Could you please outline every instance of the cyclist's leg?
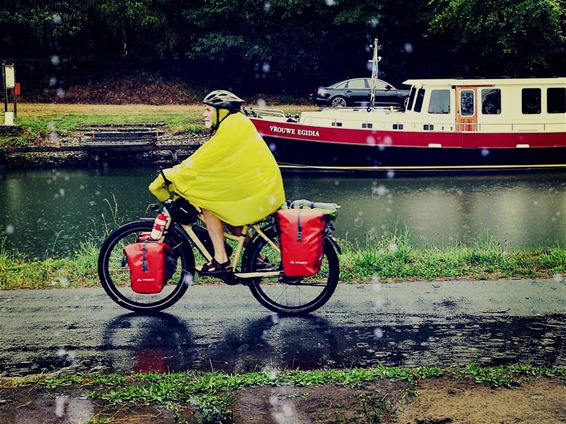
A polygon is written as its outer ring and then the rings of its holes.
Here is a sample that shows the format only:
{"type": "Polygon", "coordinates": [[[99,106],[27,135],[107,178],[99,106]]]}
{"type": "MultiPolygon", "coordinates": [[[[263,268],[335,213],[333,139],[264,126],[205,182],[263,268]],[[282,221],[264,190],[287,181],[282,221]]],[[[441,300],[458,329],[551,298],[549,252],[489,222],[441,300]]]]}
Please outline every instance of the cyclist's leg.
{"type": "Polygon", "coordinates": [[[211,212],[205,209],[202,209],[202,212],[204,220],[214,248],[214,258],[219,264],[223,264],[227,262],[228,258],[226,252],[224,242],[224,223],[215,215],[211,212]]]}

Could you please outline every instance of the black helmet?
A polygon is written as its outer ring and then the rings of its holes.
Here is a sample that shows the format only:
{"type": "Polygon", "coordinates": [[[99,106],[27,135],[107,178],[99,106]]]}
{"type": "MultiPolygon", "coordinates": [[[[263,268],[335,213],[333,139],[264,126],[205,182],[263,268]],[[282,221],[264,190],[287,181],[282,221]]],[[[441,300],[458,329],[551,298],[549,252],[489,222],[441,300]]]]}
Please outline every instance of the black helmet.
{"type": "Polygon", "coordinates": [[[222,108],[227,109],[232,112],[235,112],[239,110],[242,103],[245,101],[234,94],[228,91],[224,90],[216,90],[211,92],[203,98],[203,103],[212,106],[216,108],[222,108]]]}

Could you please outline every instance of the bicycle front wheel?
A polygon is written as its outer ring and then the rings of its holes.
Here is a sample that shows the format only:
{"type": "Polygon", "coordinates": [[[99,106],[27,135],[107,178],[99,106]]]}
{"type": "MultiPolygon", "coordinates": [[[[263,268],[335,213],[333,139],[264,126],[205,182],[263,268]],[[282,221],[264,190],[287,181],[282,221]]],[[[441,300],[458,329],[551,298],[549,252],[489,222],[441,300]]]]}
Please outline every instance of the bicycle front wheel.
{"type": "MultiPolygon", "coordinates": [[[[303,278],[278,276],[253,279],[249,285],[252,294],[263,306],[275,312],[286,315],[300,315],[312,312],[323,306],[330,298],[336,289],[339,278],[339,260],[333,244],[329,239],[324,238],[324,253],[321,271],[313,276],[303,278]]],[[[260,236],[247,248],[246,271],[250,272],[257,271],[282,270],[280,252],[260,236]]],[[[279,235],[274,227],[265,231],[266,236],[279,246],[279,235]]]]}
{"type": "Polygon", "coordinates": [[[160,293],[148,294],[134,292],[131,287],[130,273],[123,249],[128,245],[137,242],[141,233],[152,231],[153,221],[140,220],[126,224],[111,233],[102,245],[98,261],[98,271],[101,284],[110,298],[124,308],[137,312],[153,312],[165,309],[176,303],[183,295],[191,283],[194,275],[194,257],[188,241],[184,235],[174,227],[169,228],[164,241],[172,248],[172,254],[176,262],[175,271],[160,293]]]}

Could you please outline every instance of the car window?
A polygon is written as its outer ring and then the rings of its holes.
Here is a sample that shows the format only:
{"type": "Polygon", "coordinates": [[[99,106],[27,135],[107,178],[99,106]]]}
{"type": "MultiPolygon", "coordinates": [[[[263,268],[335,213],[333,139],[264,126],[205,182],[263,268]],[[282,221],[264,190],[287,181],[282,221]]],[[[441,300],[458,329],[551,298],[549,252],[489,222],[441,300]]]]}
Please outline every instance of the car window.
{"type": "Polygon", "coordinates": [[[376,89],[381,90],[385,90],[386,86],[389,85],[391,85],[382,80],[378,79],[376,81],[376,89]]]}
{"type": "Polygon", "coordinates": [[[368,88],[366,85],[366,80],[364,79],[353,79],[348,81],[347,88],[352,89],[364,89],[368,88]]]}
{"type": "Polygon", "coordinates": [[[328,87],[332,88],[341,89],[346,88],[348,81],[343,81],[334,84],[328,87]]]}

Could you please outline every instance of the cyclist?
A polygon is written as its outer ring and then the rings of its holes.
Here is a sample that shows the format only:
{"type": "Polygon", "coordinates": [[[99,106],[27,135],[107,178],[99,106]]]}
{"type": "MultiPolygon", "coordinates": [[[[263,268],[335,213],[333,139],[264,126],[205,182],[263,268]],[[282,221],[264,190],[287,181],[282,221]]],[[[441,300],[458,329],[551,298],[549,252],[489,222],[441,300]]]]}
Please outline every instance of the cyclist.
{"type": "Polygon", "coordinates": [[[242,226],[262,219],[276,211],[285,199],[284,190],[280,171],[273,155],[253,124],[240,110],[243,100],[231,92],[223,90],[214,90],[204,98],[205,109],[203,115],[206,127],[214,131],[213,136],[188,158],[178,165],[163,170],[150,185],[149,189],[159,201],[165,201],[173,194],[186,199],[201,211],[214,248],[214,258],[201,269],[201,275],[223,276],[233,271],[225,250],[223,233],[225,224],[234,234],[239,234],[242,226]]]}

